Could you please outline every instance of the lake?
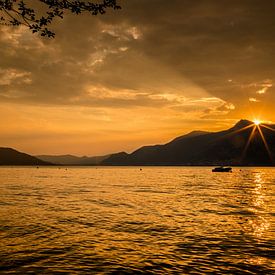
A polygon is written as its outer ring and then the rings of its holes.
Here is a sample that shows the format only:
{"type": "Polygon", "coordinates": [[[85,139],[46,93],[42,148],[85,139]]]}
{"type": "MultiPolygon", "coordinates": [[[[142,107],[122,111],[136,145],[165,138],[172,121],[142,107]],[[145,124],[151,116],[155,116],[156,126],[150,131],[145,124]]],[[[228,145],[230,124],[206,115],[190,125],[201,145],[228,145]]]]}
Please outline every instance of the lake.
{"type": "Polygon", "coordinates": [[[173,274],[274,274],[274,227],[275,215],[274,204],[275,182],[275,168],[233,168],[233,173],[211,173],[211,167],[57,167],[0,167],[0,270],[1,274],[173,274]]]}

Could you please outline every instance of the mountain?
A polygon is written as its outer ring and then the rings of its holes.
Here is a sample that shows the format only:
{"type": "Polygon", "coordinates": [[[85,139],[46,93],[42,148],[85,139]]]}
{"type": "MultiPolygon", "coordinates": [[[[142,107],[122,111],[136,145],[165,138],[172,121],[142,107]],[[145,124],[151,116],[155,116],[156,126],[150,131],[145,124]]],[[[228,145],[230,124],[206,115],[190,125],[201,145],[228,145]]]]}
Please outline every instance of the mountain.
{"type": "Polygon", "coordinates": [[[188,138],[202,135],[209,133],[210,132],[202,131],[193,131],[185,135],[183,135],[178,137],[171,141],[174,142],[172,141],[177,141],[179,140],[188,138]]]}
{"type": "Polygon", "coordinates": [[[91,157],[84,156],[80,157],[69,155],[51,156],[47,155],[33,156],[17,151],[11,148],[0,148],[0,165],[51,165],[55,164],[68,165],[242,165],[255,166],[270,165],[274,166],[275,154],[275,125],[265,124],[261,124],[257,127],[253,122],[246,120],[241,120],[230,129],[218,132],[214,132],[194,131],[186,135],[180,136],[165,144],[161,145],[144,146],[129,154],[122,152],[110,155],[91,157]]]}
{"type": "Polygon", "coordinates": [[[37,158],[32,156],[15,150],[11,148],[6,148],[0,147],[0,165],[46,165],[52,165],[51,163],[43,161],[37,158]]]}
{"type": "Polygon", "coordinates": [[[37,158],[44,161],[49,162],[56,164],[63,165],[84,165],[82,166],[89,165],[97,165],[110,156],[110,155],[101,156],[87,157],[88,156],[79,157],[72,155],[38,155],[37,158]]]}
{"type": "Polygon", "coordinates": [[[146,146],[142,147],[130,154],[124,153],[114,154],[101,162],[102,165],[252,165],[274,165],[275,153],[275,125],[268,125],[263,124],[259,125],[261,132],[253,122],[246,120],[241,120],[230,129],[218,132],[206,132],[196,131],[177,138],[166,144],[160,145],[146,146]],[[248,147],[248,140],[254,128],[254,134],[248,147]],[[264,142],[260,132],[266,141],[264,142]],[[269,152],[267,150],[265,143],[267,144],[269,152]]]}

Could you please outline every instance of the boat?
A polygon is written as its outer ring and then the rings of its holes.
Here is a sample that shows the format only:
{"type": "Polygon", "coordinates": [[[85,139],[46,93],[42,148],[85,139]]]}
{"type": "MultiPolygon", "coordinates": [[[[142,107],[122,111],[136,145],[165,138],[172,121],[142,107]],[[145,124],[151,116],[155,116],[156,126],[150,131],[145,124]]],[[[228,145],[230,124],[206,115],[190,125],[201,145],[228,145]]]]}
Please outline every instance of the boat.
{"type": "Polygon", "coordinates": [[[230,167],[225,167],[221,166],[219,167],[214,167],[216,168],[212,169],[212,172],[232,172],[232,168],[230,167]]]}

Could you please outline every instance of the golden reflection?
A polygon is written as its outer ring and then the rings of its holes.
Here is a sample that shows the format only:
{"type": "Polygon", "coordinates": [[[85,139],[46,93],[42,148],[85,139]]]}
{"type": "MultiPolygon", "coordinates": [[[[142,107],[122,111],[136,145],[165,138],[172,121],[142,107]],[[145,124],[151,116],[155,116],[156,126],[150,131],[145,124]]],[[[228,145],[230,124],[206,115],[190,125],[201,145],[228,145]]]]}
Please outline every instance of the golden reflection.
{"type": "Polygon", "coordinates": [[[255,180],[254,181],[256,185],[255,186],[255,198],[254,205],[257,207],[259,207],[263,205],[264,203],[263,197],[264,198],[262,187],[263,179],[262,180],[262,175],[261,173],[257,173],[255,176],[255,180]]]}
{"type": "MultiPolygon", "coordinates": [[[[67,170],[47,167],[42,169],[26,168],[4,168],[0,168],[0,178],[5,178],[1,187],[3,205],[0,210],[0,216],[6,223],[2,236],[0,249],[1,261],[8,264],[11,272],[18,270],[18,263],[25,263],[26,255],[31,259],[37,260],[43,251],[47,252],[47,261],[30,261],[29,265],[42,270],[58,261],[67,268],[78,270],[80,265],[89,273],[90,267],[106,270],[106,263],[110,264],[110,270],[126,266],[135,267],[134,272],[148,270],[144,263],[148,258],[148,264],[155,266],[162,264],[163,268],[159,273],[169,273],[169,266],[176,264],[178,271],[198,262],[193,259],[199,259],[198,264],[204,263],[206,268],[202,272],[228,271],[226,263],[230,262],[237,266],[240,260],[233,255],[242,255],[242,262],[263,266],[255,267],[259,271],[266,271],[271,261],[267,253],[271,250],[273,240],[272,223],[274,185],[270,184],[274,181],[274,172],[272,168],[245,168],[228,176],[206,173],[207,168],[167,167],[147,167],[140,173],[139,169],[132,167],[75,167],[67,170]],[[67,254],[72,264],[67,266],[67,254]],[[217,254],[222,256],[215,262],[217,254]],[[15,262],[9,260],[16,255],[15,262]]],[[[248,265],[248,270],[255,268],[248,265]]]]}
{"type": "Polygon", "coordinates": [[[249,223],[251,227],[253,233],[252,234],[258,238],[261,238],[265,231],[267,231],[270,225],[270,224],[267,220],[262,214],[265,209],[265,200],[264,202],[265,195],[264,193],[265,191],[263,187],[264,181],[262,173],[256,173],[254,176],[254,180],[255,186],[253,194],[254,194],[252,203],[254,207],[250,209],[252,210],[251,211],[255,213],[256,217],[250,220],[249,223]]]}
{"type": "Polygon", "coordinates": [[[262,265],[268,261],[264,258],[262,257],[252,257],[254,258],[251,258],[247,261],[251,264],[254,265],[262,265]]]}
{"type": "Polygon", "coordinates": [[[252,229],[252,233],[255,237],[260,238],[261,238],[265,231],[267,231],[270,225],[268,221],[262,216],[258,216],[258,218],[253,220],[250,220],[249,223],[252,229]]]}

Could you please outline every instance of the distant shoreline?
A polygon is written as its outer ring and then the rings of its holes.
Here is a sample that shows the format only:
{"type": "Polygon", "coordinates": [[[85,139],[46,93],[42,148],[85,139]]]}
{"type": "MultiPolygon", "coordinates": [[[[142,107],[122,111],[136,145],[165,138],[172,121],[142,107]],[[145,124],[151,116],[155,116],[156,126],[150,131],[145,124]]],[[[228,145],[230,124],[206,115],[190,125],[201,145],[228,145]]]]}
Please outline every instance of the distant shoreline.
{"type": "Polygon", "coordinates": [[[263,167],[270,168],[275,167],[274,165],[219,165],[221,164],[214,165],[216,164],[210,165],[64,165],[54,164],[52,165],[0,165],[0,168],[8,167],[11,168],[23,167],[42,168],[50,168],[71,167],[86,167],[84,168],[91,167],[101,168],[108,167],[114,167],[112,168],[119,167],[216,167],[220,166],[238,168],[265,168],[263,167]]]}

